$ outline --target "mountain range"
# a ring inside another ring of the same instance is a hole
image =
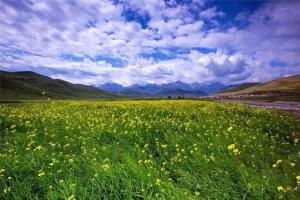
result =
[[[219,83],[204,84],[196,83],[189,84],[179,81],[175,82],[168,83],[162,84],[151,84],[141,85],[135,84],[127,87],[114,83],[107,83],[102,85],[98,85],[99,88],[108,91],[125,95],[132,96],[149,96],[164,97],[169,96],[173,97],[182,96],[191,97],[204,96],[215,93],[222,90],[227,86]]]
[[[236,98],[248,96],[257,98],[262,96],[265,100],[267,96],[271,99],[300,101],[300,75],[285,77],[263,83],[244,83],[233,85],[225,85],[218,83],[205,84],[195,83],[189,84],[179,81],[162,84],[151,84],[141,85],[135,84],[127,87],[114,83],[108,83],[97,86],[88,86],[80,84],[75,84],[59,79],[53,79],[49,77],[29,71],[12,72],[0,71],[0,100],[44,99],[52,98],[55,99],[108,99],[138,97],[154,98],[179,97],[198,97],[208,95],[218,97],[223,97]]]

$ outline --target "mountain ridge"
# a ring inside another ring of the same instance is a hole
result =
[[[188,96],[206,96],[206,95],[214,93],[221,90],[225,85],[219,83],[205,84],[195,83],[189,84],[179,81],[174,82],[159,84],[143,84],[145,85],[134,84],[130,86],[125,87],[119,84],[115,83],[107,83],[100,85],[96,86],[101,89],[112,92],[129,95],[132,93],[133,94],[138,94],[146,96],[162,96],[160,95],[166,96],[167,93],[172,96],[170,92],[173,90],[175,93],[175,90],[179,91],[180,90]],[[166,93],[165,95],[162,94]]]

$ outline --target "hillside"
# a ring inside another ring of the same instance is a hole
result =
[[[223,97],[234,97],[245,98],[243,97],[257,98],[269,100],[287,100],[300,101],[300,75],[293,75],[295,76],[290,76],[274,80],[259,84],[240,90],[236,91],[224,92],[218,94],[218,96]]]
[[[50,98],[57,99],[91,99],[104,98],[111,99],[119,96],[96,88],[79,84],[73,84],[59,79],[55,79],[29,71],[15,72],[8,72],[0,70],[0,100],[12,100],[35,99],[46,99]]]
[[[224,87],[224,90],[219,92],[220,93],[234,92],[246,89],[247,88],[252,87],[261,83],[243,83],[239,84],[231,85]]]

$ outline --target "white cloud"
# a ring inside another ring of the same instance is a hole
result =
[[[226,15],[215,7],[210,7],[202,0],[195,0],[189,4],[176,5],[176,1],[170,1],[168,6],[161,0],[140,0],[122,1],[118,4],[108,0],[96,1],[87,1],[79,0],[72,4],[67,1],[35,1],[30,4],[26,1],[3,1],[0,5],[0,26],[2,27],[0,41],[0,50],[1,68],[8,70],[29,69],[39,71],[43,68],[55,71],[50,75],[78,83],[95,84],[114,81],[125,85],[137,83],[163,83],[179,80],[187,82],[210,82],[217,81],[225,83],[244,81],[261,81],[288,74],[300,73],[299,50],[300,43],[299,36],[300,3],[269,3],[265,4],[252,14],[246,13],[241,13],[235,18],[249,24],[241,29],[233,25],[227,29],[222,29],[216,25],[216,18]],[[141,53],[155,53],[159,48],[161,53],[168,55],[175,54],[171,48],[183,48],[189,50],[168,59],[157,60],[150,58],[142,58]],[[133,20],[128,21],[123,13],[129,9],[139,16],[149,16],[148,27],[144,27],[138,22]],[[100,55],[107,55],[124,61],[127,65],[117,68],[107,61],[91,59]],[[70,54],[87,58],[82,61],[63,60],[61,54]],[[217,52],[207,53],[200,53],[191,48],[206,48],[217,49]],[[274,68],[269,64],[274,60],[282,62],[287,66]],[[207,29],[206,23],[214,24],[213,28]]]
[[[205,19],[210,19],[216,17],[220,17],[225,15],[226,14],[220,11],[217,11],[216,7],[211,7],[213,8],[209,8],[200,12],[199,15],[201,17]]]
[[[176,34],[177,36],[188,35],[192,33],[199,32],[202,27],[204,24],[204,22],[202,21],[197,21],[197,22],[189,24],[186,24],[178,27],[176,31]]]

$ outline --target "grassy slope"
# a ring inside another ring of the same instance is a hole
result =
[[[54,79],[38,74],[31,72],[8,72],[0,71],[0,100],[9,100],[32,99],[45,99],[49,98],[60,99],[77,99],[110,98],[114,98],[118,97],[118,96],[98,89],[83,85],[77,84],[72,84],[68,82],[62,80]],[[45,94],[42,93],[45,92]]]
[[[294,75],[296,76],[291,76],[279,79],[274,80],[264,83],[260,84],[241,90],[234,92],[225,93],[223,94],[231,95],[248,93],[263,92],[299,92],[300,90],[300,75]]]
[[[239,199],[300,199],[299,186],[295,178],[300,175],[300,150],[298,141],[295,135],[299,129],[299,124],[289,117],[268,110],[257,110],[238,104],[220,104],[211,102],[187,101],[129,101],[101,102],[73,101],[41,102],[5,105],[0,105],[0,191],[0,199],[65,199],[69,198],[84,199]]]
[[[224,90],[218,93],[224,93],[233,92],[240,91],[246,89],[250,87],[252,87],[259,84],[260,83],[241,83],[243,84],[239,84],[230,86]]]
[[[270,97],[262,97],[262,99],[271,100],[283,100],[296,101],[300,101],[300,75],[293,75],[295,76],[291,76],[279,79],[274,80],[264,83],[253,86],[242,90],[228,92],[220,93],[219,92],[218,96],[224,96],[239,95],[247,93],[256,94],[265,94],[269,96]],[[254,99],[257,97],[253,97]]]
[[[300,91],[300,75],[294,75],[296,76],[292,76],[279,79],[267,82],[267,83],[260,84],[250,88],[248,88],[240,92],[259,92],[263,91],[263,92],[267,91],[274,92],[279,91],[277,92],[283,91],[281,92],[288,91]]]

